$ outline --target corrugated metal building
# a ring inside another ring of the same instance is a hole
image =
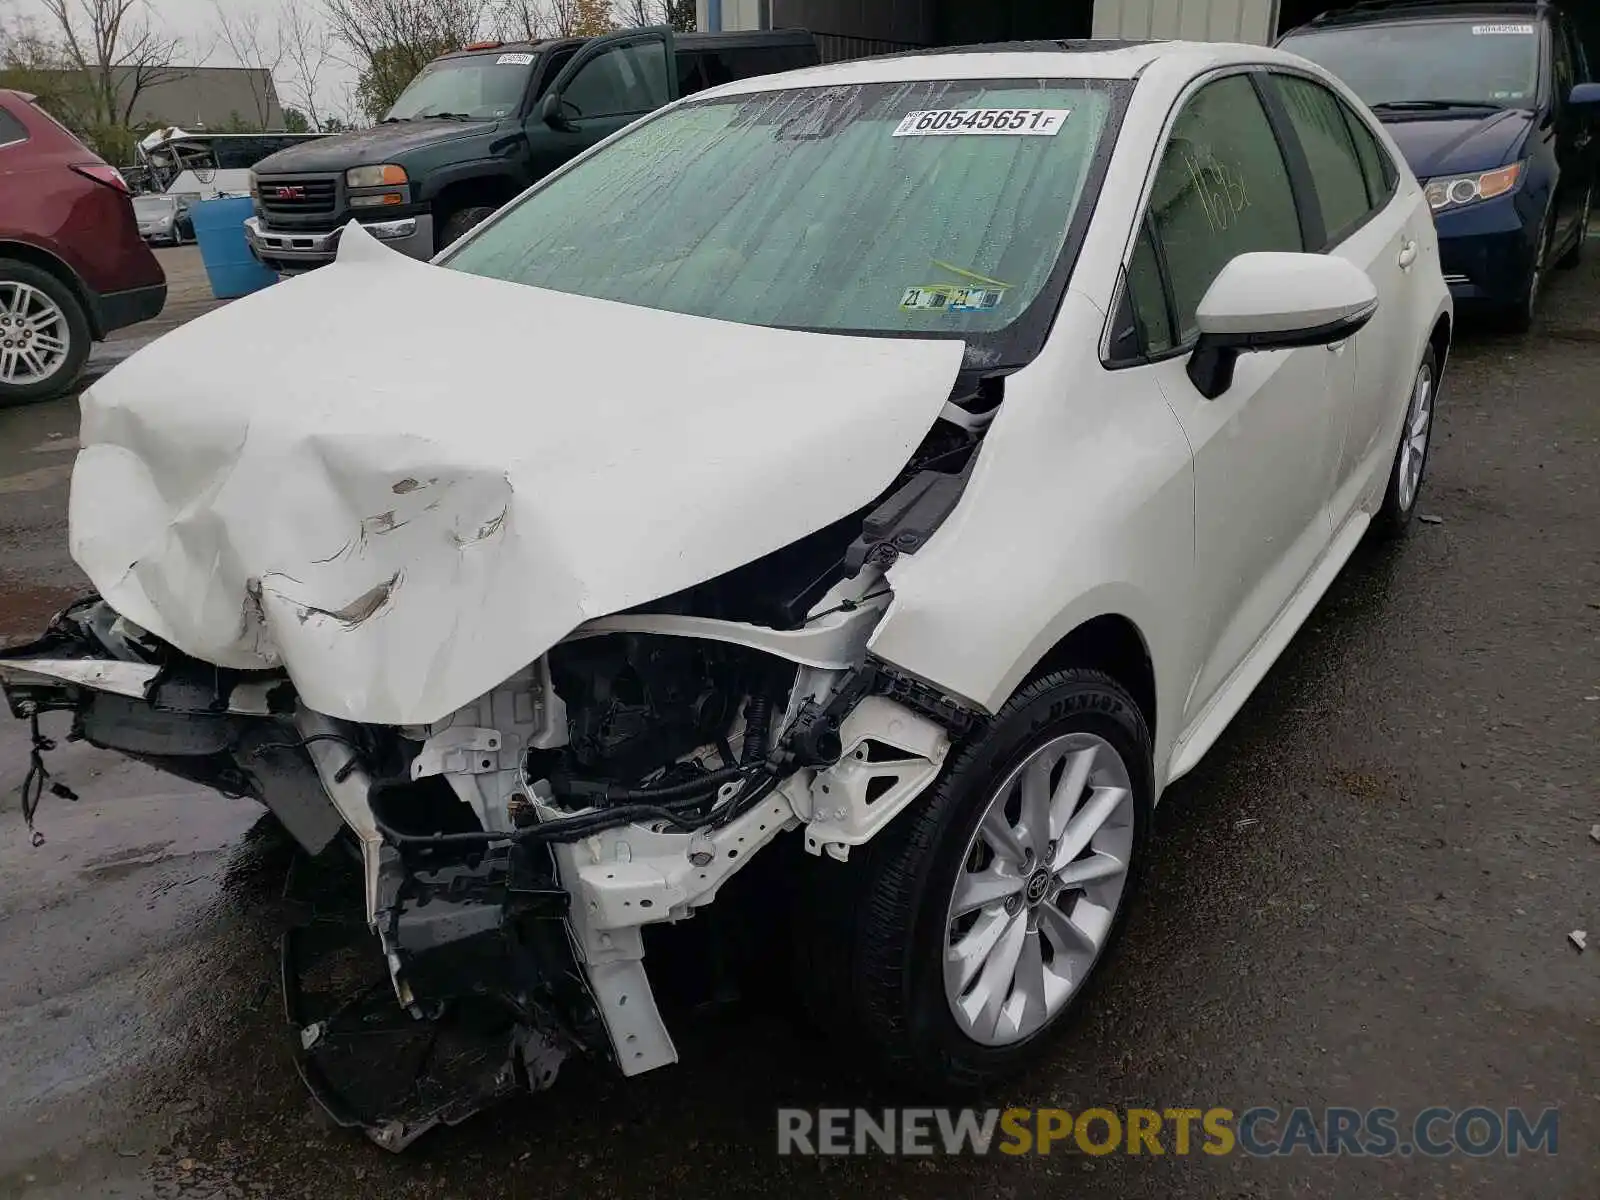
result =
[[[825,57],[829,60],[931,46],[1039,38],[1113,37],[1224,40],[1264,43],[1329,7],[1339,7],[1339,0],[697,0],[701,30],[803,27],[817,33]]]

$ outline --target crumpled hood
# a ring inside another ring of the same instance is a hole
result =
[[[1502,110],[1486,117],[1479,112],[1441,116],[1437,114],[1382,114],[1382,121],[1420,180],[1491,170],[1516,159],[1532,125],[1532,114],[1522,110]]]
[[[239,670],[285,666],[307,706],[337,718],[398,725],[434,722],[495,687],[586,621],[673,593],[783,547],[865,505],[890,484],[942,410],[962,363],[962,342],[850,338],[765,329],[655,311],[476,277],[412,260],[348,230],[337,263],[208,314],[139,352],[85,392],[70,508],[72,556],[114,609],[200,660]]]

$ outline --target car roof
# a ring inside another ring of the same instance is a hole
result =
[[[1368,0],[1350,7],[1326,11],[1289,33],[1312,29],[1374,24],[1420,19],[1480,16],[1513,16],[1525,19],[1535,19],[1557,8],[1546,0]]]
[[[1215,67],[1253,63],[1300,65],[1298,57],[1266,47],[1228,43],[1165,41],[1066,41],[1011,43],[914,52],[854,60],[728,83],[697,95],[694,99],[755,93],[782,88],[810,88],[859,84],[999,78],[1065,78],[1107,80],[1135,80],[1155,62],[1185,67],[1198,74]]]

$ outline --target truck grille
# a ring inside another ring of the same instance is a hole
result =
[[[264,213],[291,216],[308,216],[333,214],[337,203],[336,181],[332,179],[287,179],[263,179],[258,181],[261,208]]]

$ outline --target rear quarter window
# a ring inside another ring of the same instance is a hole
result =
[[[0,147],[11,145],[27,141],[29,137],[27,128],[18,117],[8,110],[4,105],[0,105]]]

